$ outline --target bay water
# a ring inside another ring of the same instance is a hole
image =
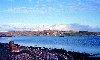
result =
[[[63,37],[53,36],[18,36],[14,37],[0,37],[0,42],[3,43],[9,43],[9,41],[13,40],[15,44],[18,44],[23,46],[27,46],[40,47],[52,48],[56,48],[61,49],[61,48],[66,50],[69,51],[79,52],[83,53],[86,52],[84,53],[95,54],[100,55],[100,36],[67,36]]]

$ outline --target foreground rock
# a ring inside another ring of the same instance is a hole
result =
[[[13,44],[15,43],[12,41],[10,41],[8,45],[8,43],[0,43],[0,60],[100,60],[100,57],[90,57],[90,55],[85,53],[72,52],[61,49],[50,49],[43,47],[44,48],[39,47],[35,47],[29,46],[31,47],[21,46],[17,44]]]

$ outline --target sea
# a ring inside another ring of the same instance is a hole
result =
[[[18,44],[22,46],[27,46],[40,47],[44,47],[54,49],[52,48],[63,49],[67,51],[78,52],[83,53],[87,53],[95,55],[100,55],[100,36],[67,36],[63,37],[55,36],[17,36],[15,37],[0,37],[0,43],[10,43],[8,42],[12,40],[12,42],[13,40],[15,44]]]

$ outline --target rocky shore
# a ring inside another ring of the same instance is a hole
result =
[[[93,57],[89,54],[85,53],[81,53],[75,52],[67,51],[63,49],[55,49],[57,48],[53,49],[42,47],[35,47],[29,46],[31,47],[25,46],[21,46],[17,44],[13,44],[15,43],[12,41],[8,42],[10,43],[0,43],[0,60],[100,60],[100,57]]]

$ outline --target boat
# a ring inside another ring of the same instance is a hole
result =
[[[60,35],[59,37],[64,37],[64,35]]]

